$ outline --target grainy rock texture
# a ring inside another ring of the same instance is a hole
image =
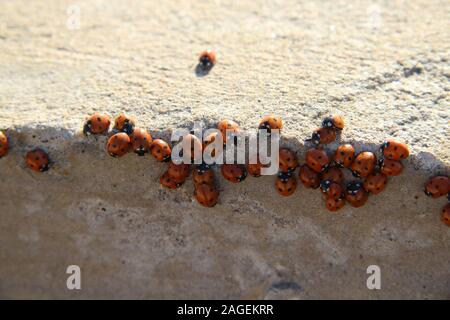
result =
[[[0,161],[0,298],[370,298],[450,298],[450,230],[439,221],[439,212],[446,200],[425,198],[421,185],[435,173],[449,173],[450,155],[449,128],[450,30],[448,1],[211,1],[16,1],[0,1],[0,129],[5,129],[11,141],[11,153]],[[282,198],[274,192],[274,177],[250,178],[235,186],[219,178],[221,191],[219,205],[209,210],[192,201],[193,184],[190,180],[178,191],[163,190],[157,182],[166,165],[131,154],[121,159],[111,159],[104,151],[106,137],[85,137],[80,134],[84,117],[95,110],[115,115],[123,110],[138,117],[139,125],[149,129],[154,136],[168,137],[172,128],[189,127],[197,120],[210,127],[223,118],[235,119],[245,131],[254,130],[260,117],[271,112],[284,117],[283,144],[296,150],[303,163],[305,147],[303,142],[326,114],[340,113],[348,124],[340,140],[354,143],[358,150],[375,150],[386,137],[393,137],[408,143],[412,153],[402,176],[391,179],[385,191],[358,210],[347,206],[335,215],[326,211],[320,193],[300,187],[292,197]],[[24,152],[35,145],[48,149],[54,165],[46,174],[36,174],[24,168]],[[195,73],[197,53],[208,47],[217,51],[218,63],[207,76]],[[67,291],[65,269],[72,263],[82,268],[82,291]],[[378,264],[382,274],[382,290],[366,289],[366,267]]]

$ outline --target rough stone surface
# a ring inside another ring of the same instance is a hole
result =
[[[5,129],[12,142],[10,155],[0,160],[0,298],[332,298],[427,298],[450,299],[450,230],[439,221],[439,213],[446,200],[425,198],[421,185],[433,174],[450,172],[449,112],[450,64],[449,1],[293,1],[94,1],[1,1],[0,20],[0,129]],[[348,124],[340,140],[354,143],[359,150],[374,150],[388,136],[405,141],[413,151],[402,176],[391,179],[385,192],[370,198],[365,208],[353,209],[348,206],[335,215],[326,211],[319,192],[299,188],[291,198],[282,198],[274,192],[273,177],[249,178],[237,186],[220,179],[220,203],[213,209],[204,209],[192,200],[193,185],[190,180],[178,191],[163,190],[157,181],[166,166],[131,154],[117,161],[104,153],[105,137],[85,137],[79,134],[86,114],[96,111],[106,112],[113,116],[123,111],[133,114],[154,136],[168,137],[171,129],[191,126],[197,120],[210,127],[223,118],[235,119],[245,131],[254,130],[260,117],[271,112],[284,117],[283,145],[294,148],[303,162],[305,140],[326,114],[339,112]],[[23,155],[34,145],[48,149],[54,164],[49,172],[37,175],[24,167]],[[195,73],[197,53],[208,47],[217,51],[218,63],[206,77]],[[82,267],[82,291],[66,290],[66,267],[72,263]],[[382,290],[371,291],[366,288],[366,267],[379,264],[382,272]],[[80,28],[74,29],[79,8]]]

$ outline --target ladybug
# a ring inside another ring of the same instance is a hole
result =
[[[49,168],[49,157],[47,153],[43,150],[39,148],[35,148],[27,153],[25,158],[26,160],[27,166],[31,169],[37,172],[44,172],[48,170]]]
[[[279,150],[279,167],[281,172],[292,172],[297,168],[298,164],[297,158],[296,154],[289,149],[285,148],[283,148]]]
[[[345,198],[344,189],[341,185],[341,184],[333,182],[329,180],[325,180],[321,182],[320,187],[321,191],[325,194],[327,198],[331,198],[338,199]]]
[[[288,196],[292,195],[295,191],[297,186],[297,182],[296,177],[292,175],[293,174],[280,172],[277,177],[276,181],[275,182],[275,187],[279,194],[284,196]]]
[[[158,161],[162,162],[166,162],[170,160],[171,156],[171,149],[167,142],[161,139],[154,139],[150,147],[150,151],[153,157]]]
[[[261,169],[267,166],[262,164],[261,164],[259,160],[258,158],[257,163],[253,164],[247,164],[247,170],[250,175],[254,177],[260,177],[261,175]]]
[[[326,117],[322,122],[322,127],[331,127],[337,130],[341,130],[344,129],[344,122],[341,116],[337,115],[331,115],[333,116]]]
[[[113,128],[120,132],[124,132],[128,134],[132,134],[135,126],[135,122],[134,118],[127,115],[123,113],[120,114],[120,115],[116,117],[114,122],[114,126]]]
[[[172,189],[176,189],[182,185],[183,181],[179,181],[173,177],[166,171],[160,178],[160,181],[161,185],[167,188]]]
[[[382,158],[381,158],[379,162],[380,171],[386,175],[389,176],[396,176],[400,174],[403,170],[403,164],[399,161]]]
[[[130,140],[132,148],[135,153],[140,156],[144,156],[144,154],[149,152],[151,144],[153,140],[150,134],[144,129],[140,128],[136,128],[130,136]]]
[[[271,131],[272,130],[281,130],[282,128],[282,121],[280,117],[272,116],[265,116],[260,122],[258,128],[260,130],[265,129],[270,135]]]
[[[407,145],[405,144],[392,139],[388,139],[387,141],[382,144],[380,148],[386,158],[392,160],[397,160],[395,161],[406,159],[409,155],[409,149]]]
[[[205,50],[200,54],[199,59],[199,64],[202,69],[207,70],[211,69],[214,66],[216,62],[216,55],[214,51],[209,50]]]
[[[337,198],[329,197],[326,200],[326,207],[329,211],[334,212],[338,211],[339,210],[345,206],[345,201],[346,203],[345,197],[341,198]]]
[[[215,179],[215,175],[214,172],[211,167],[207,164],[199,164],[201,165],[197,165],[193,171],[193,178],[194,182],[196,185],[201,184],[214,184]]]
[[[307,140],[314,142],[313,143],[317,145],[322,144],[327,144],[332,142],[336,140],[336,130],[332,127],[322,127],[315,130],[314,131],[311,138]]]
[[[301,166],[300,167],[299,174],[299,178],[303,185],[307,188],[317,189],[320,185],[320,175],[305,164]]]
[[[127,134],[123,132],[119,132],[110,137],[107,143],[107,151],[110,156],[115,157],[121,157],[128,153],[130,148],[131,142],[130,138]]]
[[[189,146],[188,152],[191,160],[195,159],[199,156],[201,160],[202,155],[202,151],[203,147],[202,143],[198,137],[192,134],[188,134],[183,137],[183,153],[184,151],[184,147],[185,145]],[[197,151],[200,154],[196,154],[196,149]]]
[[[450,192],[450,178],[446,176],[436,176],[431,179],[425,184],[425,188],[424,191],[426,195],[433,198],[437,198],[445,195]]]
[[[237,135],[239,131],[239,127],[237,123],[231,120],[223,120],[218,123],[217,128],[221,133],[222,135],[224,145],[227,142],[228,138],[232,138]]]
[[[221,167],[221,172],[224,178],[229,181],[235,183],[241,182],[242,181],[246,179],[247,173],[245,166],[237,164],[223,164]]]
[[[352,182],[348,184],[347,185],[345,196],[347,202],[352,206],[356,208],[363,206],[366,202],[368,198],[368,193],[364,190],[363,185],[361,182]]]
[[[342,183],[344,178],[344,177],[343,173],[341,169],[337,167],[329,167],[322,175],[322,180],[329,180],[332,182],[338,183]]]
[[[190,170],[190,166],[191,165],[182,163],[180,164],[176,164],[171,161],[169,164],[167,172],[171,178],[172,177],[175,181],[179,182],[183,181],[189,176]]]
[[[441,218],[442,222],[448,226],[450,226],[450,203],[447,203],[442,209],[441,214]]]
[[[349,168],[352,164],[354,160],[355,155],[355,151],[354,147],[350,144],[345,144],[339,146],[336,151],[333,158],[334,163],[338,165],[339,166]]]
[[[202,205],[206,207],[213,207],[217,204],[219,195],[219,193],[217,189],[214,185],[208,184],[197,184],[199,185],[195,185],[195,188],[194,195],[197,201]]]
[[[383,191],[386,186],[388,180],[387,175],[381,172],[377,171],[370,174],[366,179],[363,184],[363,186],[366,191],[376,195]]]
[[[87,118],[86,122],[85,122],[83,130],[84,134],[88,135],[89,134],[103,134],[107,132],[109,128],[110,124],[110,120],[109,116],[98,113],[94,113],[94,114]]]
[[[0,159],[8,153],[9,145],[8,139],[6,135],[1,131],[0,132]]]
[[[358,154],[355,159],[351,167],[352,172],[355,177],[366,177],[372,173],[374,169],[377,162],[376,156],[372,152],[366,151]]]
[[[326,171],[330,162],[328,156],[324,150],[320,148],[310,148],[306,153],[306,164],[312,169],[318,173]]]

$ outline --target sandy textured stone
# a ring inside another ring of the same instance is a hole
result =
[[[5,129],[11,140],[11,153],[0,161],[0,298],[194,298],[450,298],[450,231],[439,220],[439,211],[447,200],[425,198],[421,185],[435,173],[450,173],[449,111],[450,45],[449,5],[447,1],[310,1],[163,1],[16,1],[2,1],[0,13],[0,129]],[[104,151],[106,137],[83,137],[80,133],[85,116],[97,110],[114,116],[123,110],[138,117],[139,125],[149,129],[155,137],[168,137],[172,128],[191,127],[196,120],[210,127],[223,118],[235,119],[245,131],[254,131],[260,117],[271,112],[284,118],[283,145],[294,148],[303,162],[305,140],[326,114],[340,113],[347,124],[340,141],[354,143],[358,150],[373,150],[389,136],[406,142],[412,150],[403,175],[390,180],[386,190],[361,209],[345,208],[335,215],[326,211],[319,192],[299,188],[291,198],[280,198],[273,189],[273,177],[249,178],[237,186],[220,179],[220,203],[213,209],[204,209],[192,200],[193,185],[190,180],[178,191],[163,190],[157,181],[166,166],[131,154],[121,159],[111,159]],[[51,170],[43,175],[26,170],[23,157],[28,148],[36,146],[47,148],[54,162]],[[198,52],[208,47],[217,51],[218,63],[207,76],[198,76],[195,71]],[[65,269],[70,263],[82,266],[82,291],[67,291]],[[366,288],[366,266],[378,264],[382,272],[382,290],[372,292]],[[79,30],[73,17],[80,10]]]

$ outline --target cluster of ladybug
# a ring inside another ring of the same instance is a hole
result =
[[[432,198],[438,198],[447,195],[448,203],[442,208],[441,213],[441,218],[442,222],[449,226],[450,226],[450,177],[441,175],[439,175],[430,179],[426,182],[424,187],[424,191],[426,195]]]

